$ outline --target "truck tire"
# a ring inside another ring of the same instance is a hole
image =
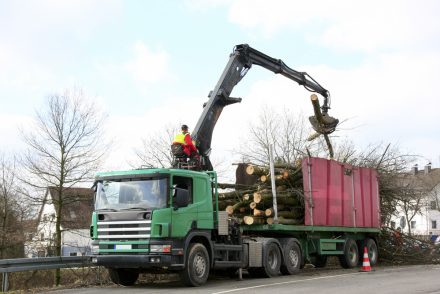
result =
[[[210,264],[209,255],[207,250],[203,244],[199,243],[194,243],[189,246],[187,261],[186,264],[185,269],[180,272],[180,276],[182,281],[185,285],[194,287],[202,285],[207,281],[209,274],[210,268]]]
[[[371,266],[376,265],[378,260],[378,248],[376,243],[373,239],[369,238],[363,240],[361,248],[359,248],[359,258],[360,264],[362,264],[364,251],[364,247],[367,247],[369,260]]]
[[[108,270],[111,281],[116,284],[126,286],[130,286],[134,285],[138,278],[139,274],[138,272],[126,269],[117,269],[109,268]]]
[[[311,264],[316,268],[322,268],[326,266],[327,264],[327,255],[318,255],[310,257]]]
[[[340,255],[339,258],[340,265],[344,268],[353,268],[357,266],[358,265],[359,255],[358,247],[356,243],[353,239],[347,239],[344,246],[344,251],[343,255]]]
[[[264,245],[263,252],[263,268],[249,268],[248,271],[252,277],[263,277],[267,278],[274,277],[279,275],[282,261],[281,252],[277,244],[273,242],[269,242]]]
[[[285,275],[290,275],[294,274],[298,272],[301,266],[302,262],[301,252],[300,248],[297,243],[293,240],[289,240],[283,247],[283,255],[284,259],[282,264],[280,268],[281,273]]]

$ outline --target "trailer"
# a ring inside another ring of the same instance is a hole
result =
[[[140,273],[178,272],[186,285],[199,286],[205,283],[211,270],[226,270],[230,272],[244,269],[254,276],[272,277],[281,274],[295,274],[308,262],[317,267],[325,267],[328,256],[338,256],[341,266],[345,268],[353,268],[360,263],[363,250],[367,247],[371,265],[376,264],[378,257],[377,235],[380,231],[380,202],[378,190],[378,174],[374,169],[357,167],[327,159],[307,157],[302,162],[305,203],[304,225],[270,224],[248,225],[239,224],[224,211],[218,211],[218,190],[216,173],[212,171],[195,171],[180,169],[149,169],[98,173],[96,177],[96,196],[91,228],[93,263],[109,268],[111,280],[116,284],[131,285],[135,283]]]

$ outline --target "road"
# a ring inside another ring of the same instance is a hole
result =
[[[333,269],[312,269],[304,270],[299,274],[291,276],[282,276],[270,279],[255,279],[245,275],[244,281],[222,278],[211,278],[206,285],[196,288],[183,287],[179,282],[159,282],[151,284],[138,284],[132,287],[113,286],[75,289],[51,291],[52,294],[64,294],[79,293],[86,294],[109,293],[188,293],[195,294],[200,293],[223,294],[275,293],[279,294],[286,293],[304,294],[317,293],[376,293],[436,293],[440,293],[440,265],[425,265],[421,266],[383,267],[376,267],[373,271],[364,273],[357,270]]]

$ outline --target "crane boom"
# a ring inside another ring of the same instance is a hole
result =
[[[324,88],[306,73],[296,71],[287,66],[282,60],[273,58],[245,44],[234,46],[234,51],[230,56],[229,60],[213,91],[210,92],[208,101],[205,105],[202,113],[192,133],[192,137],[197,143],[197,147],[201,156],[203,170],[213,170],[209,157],[211,146],[212,136],[215,125],[224,107],[231,104],[241,102],[241,98],[230,97],[232,90],[241,80],[245,76],[252,65],[258,65],[277,74],[280,74],[294,81],[303,86],[309,91],[318,93],[325,98],[321,108],[324,115],[326,115],[330,107],[328,101],[330,96],[329,91]]]

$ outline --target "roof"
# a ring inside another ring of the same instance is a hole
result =
[[[62,204],[63,202],[61,213],[61,226],[64,230],[69,229],[88,229],[90,225],[92,212],[93,212],[93,200],[94,190],[90,188],[74,188],[64,188],[62,195]],[[59,195],[57,187],[49,187],[48,190],[51,196],[56,211],[58,211],[59,202]]]
[[[440,182],[440,168],[432,168],[428,173],[423,169],[417,171],[415,174],[414,171],[404,174],[400,177],[403,183],[410,186],[419,191],[424,192],[429,192],[433,190]]]

